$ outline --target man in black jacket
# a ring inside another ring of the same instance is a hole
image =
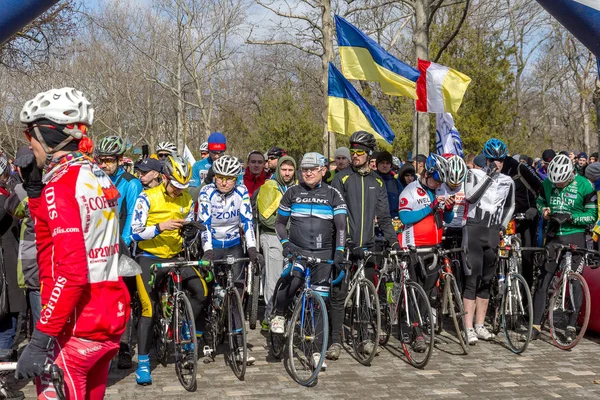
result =
[[[393,227],[389,209],[386,187],[382,179],[369,168],[369,159],[372,155],[377,142],[371,133],[359,131],[352,134],[350,138],[350,152],[352,160],[352,168],[347,169],[336,175],[331,185],[341,193],[347,204],[348,212],[348,246],[354,260],[364,258],[364,248],[370,249],[375,246],[374,226],[376,221],[385,238],[393,249],[399,249],[398,241]],[[347,285],[342,284],[340,288],[332,293],[330,306],[333,320],[335,318],[343,318],[343,307],[347,292]],[[338,359],[341,351],[341,346],[337,337],[332,336],[332,344],[327,352],[327,359]],[[371,259],[365,266],[365,276],[373,282],[375,260]],[[366,345],[364,351],[369,351]]]

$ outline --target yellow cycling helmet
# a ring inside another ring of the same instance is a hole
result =
[[[192,168],[190,163],[178,155],[170,155],[165,161],[163,168],[163,174],[167,176],[172,184],[177,188],[181,189],[185,189],[189,186],[189,182],[191,178],[192,172]]]

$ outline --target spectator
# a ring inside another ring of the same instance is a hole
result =
[[[194,187],[201,186],[209,174],[209,171],[214,161],[221,157],[227,148],[225,136],[219,132],[213,132],[208,139],[208,147],[209,157],[200,160],[195,163],[192,168],[192,177],[189,184],[190,187]]]
[[[486,168],[486,160],[484,155],[482,154],[478,154],[473,160],[473,164],[472,168],[475,169],[482,169]]]
[[[266,156],[267,160],[267,168],[269,173],[271,174],[275,172],[277,167],[279,158],[288,154],[284,149],[274,146],[269,149]]]
[[[270,176],[270,174],[265,171],[265,159],[263,153],[253,149],[248,156],[248,165],[243,176],[243,182],[247,189],[250,197],[251,197],[258,188],[263,185]]]
[[[539,167],[536,171],[542,180],[546,179],[547,173],[547,166],[556,155],[556,153],[551,149],[543,150],[541,162]]]
[[[399,180],[395,178],[391,172],[393,160],[391,154],[386,151],[381,151],[377,157],[376,162],[377,169],[376,172],[383,180],[385,184],[391,217],[394,218],[398,217],[399,203],[399,197],[403,188]]]
[[[588,165],[594,163],[598,161],[598,152],[595,152],[591,154],[588,161]]]
[[[162,167],[161,163],[151,158],[146,158],[139,163],[137,168],[139,173],[140,180],[143,186],[144,190],[150,189],[159,185],[162,181],[161,177]]]
[[[336,171],[339,172],[349,167],[351,162],[351,158],[349,150],[347,147],[339,147],[335,152],[335,157]]]
[[[425,165],[427,158],[424,154],[420,154],[416,156],[416,163],[415,167],[416,173],[417,176],[421,176],[423,173]]]
[[[405,187],[416,179],[415,170],[415,169],[411,164],[407,162],[400,169],[398,175],[398,179],[400,183],[403,188]]]
[[[575,167],[575,171],[576,170],[578,174],[583,175],[585,174],[585,168],[587,165],[587,161],[588,155],[584,152],[580,152],[577,156]]]

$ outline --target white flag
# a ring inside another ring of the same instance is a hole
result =
[[[454,124],[453,118],[450,113],[436,113],[436,150],[438,154],[456,154],[463,158],[462,140],[459,133]]]
[[[183,158],[187,160],[191,165],[195,164],[196,161],[193,155],[189,149],[187,145],[185,145],[183,156]]]

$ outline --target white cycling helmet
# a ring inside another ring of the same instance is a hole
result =
[[[456,154],[452,154],[447,158],[446,169],[446,183],[452,186],[458,186],[465,181],[467,174],[467,168],[466,164],[462,158]]]
[[[202,152],[206,152],[210,151],[208,149],[208,142],[203,142],[200,146],[200,151]]]
[[[216,175],[229,176],[237,176],[241,173],[242,167],[240,162],[235,156],[225,155],[214,161],[212,165],[213,170]]]
[[[8,170],[8,161],[4,155],[0,155],[0,176],[3,176]]]
[[[68,125],[80,123],[91,126],[93,122],[94,110],[91,104],[82,92],[70,87],[66,87],[59,89],[52,89],[48,91],[37,94],[34,99],[27,101],[21,111],[20,116],[20,122],[27,124],[32,123],[40,119],[47,119],[61,125]]]
[[[159,143],[156,147],[156,154],[160,151],[164,151],[169,152],[174,155],[177,154],[177,147],[172,142],[166,141],[164,141]]]
[[[569,157],[563,154],[559,154],[554,157],[548,166],[547,171],[547,176],[550,181],[555,184],[560,183],[566,182],[572,178],[574,174],[573,170],[574,170],[573,164],[569,158]]]

